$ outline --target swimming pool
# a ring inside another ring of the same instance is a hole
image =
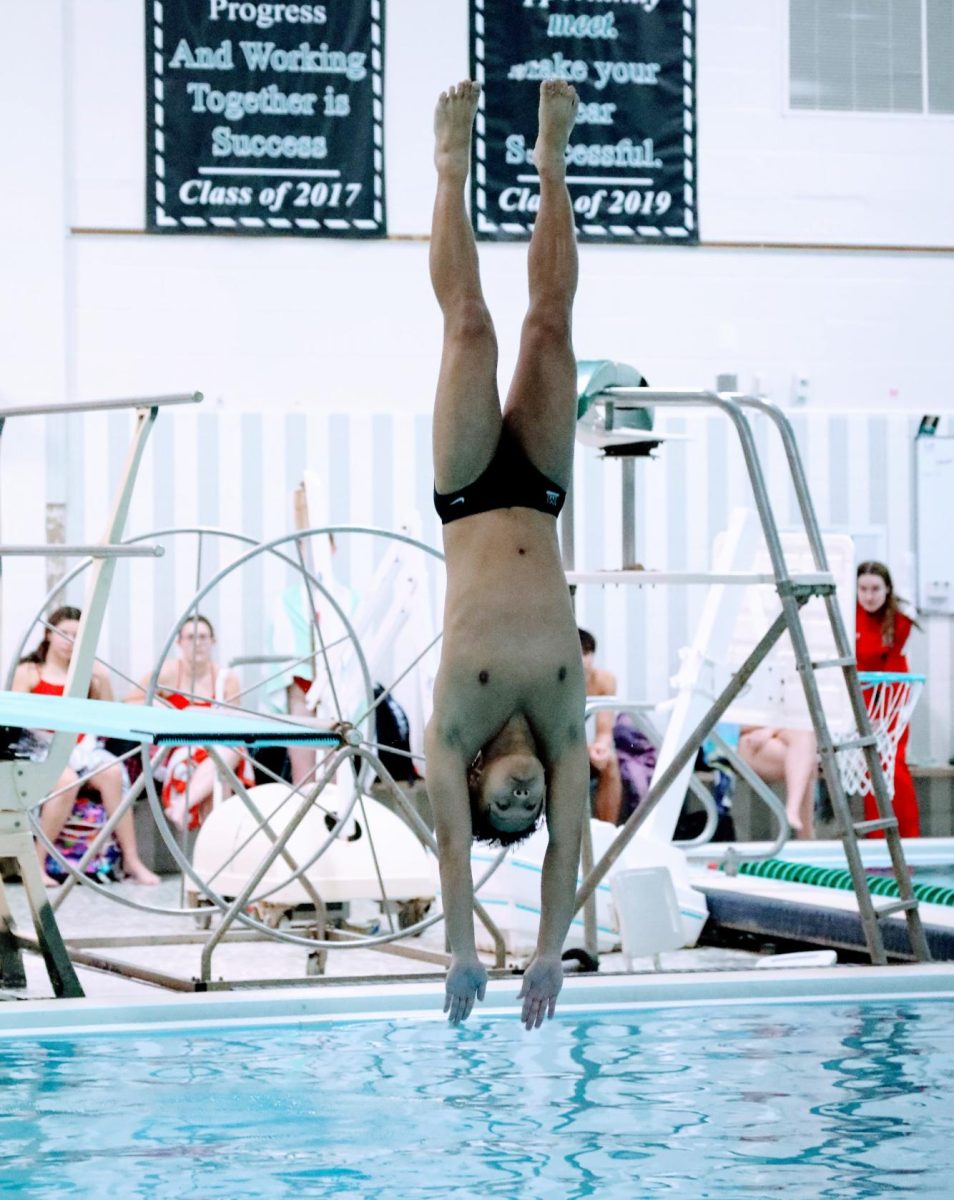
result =
[[[402,1012],[409,989],[378,989],[373,1013],[349,1002],[349,992],[272,1003],[165,1004],[159,1020],[137,1021],[135,1012],[113,1008],[99,1022],[79,1003],[85,1030],[60,1005],[11,1019],[11,1035],[0,1037],[0,1177],[3,1189],[23,1196],[220,1197],[324,1197],[401,1200],[446,1197],[622,1197],[764,1198],[782,1184],[791,1197],[948,1196],[954,1160],[954,1117],[947,1093],[954,1064],[954,975],[942,967],[789,973],[790,980],[721,975],[699,983],[652,978],[627,990],[640,1000],[623,1004],[624,987],[568,985],[561,1017],[528,1035],[512,1010],[512,985],[490,989],[508,1008],[491,1008],[459,1030],[451,1030],[434,1010]],[[817,1002],[823,979],[829,999]]]
[[[954,838],[935,838],[905,839],[903,843],[905,857],[915,881],[954,889]],[[847,868],[843,847],[839,841],[790,841],[780,849],[775,857],[781,860],[821,867]],[[881,839],[861,839],[859,846],[865,867],[872,874],[891,874],[890,860],[885,842]],[[726,846],[719,844],[711,844],[707,846],[691,848],[688,853],[691,862],[697,865],[719,863],[725,855]],[[756,858],[767,854],[771,844],[758,842],[744,845],[744,853]]]
[[[912,871],[912,877],[914,881],[928,885],[937,886],[954,889],[954,865],[926,865],[924,866],[913,866]],[[881,868],[882,871],[887,871],[887,868]]]

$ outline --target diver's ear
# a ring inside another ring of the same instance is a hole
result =
[[[480,781],[483,771],[483,753],[479,750],[467,769],[467,778],[468,788],[472,790],[476,789]]]

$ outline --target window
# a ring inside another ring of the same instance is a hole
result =
[[[807,110],[906,113],[954,113],[954,0],[789,0],[789,49],[790,105],[792,109]]]
[[[954,0],[927,0],[926,6],[927,22],[927,73],[928,111],[935,113],[954,113]]]

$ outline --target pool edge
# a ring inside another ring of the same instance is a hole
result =
[[[406,1019],[443,1020],[443,987],[432,982],[401,982],[384,985],[344,985],[321,989],[286,989],[253,992],[158,995],[137,1001],[84,999],[13,1001],[0,1005],[0,1039],[143,1030],[207,1030],[235,1025],[320,1023],[331,1021]],[[954,998],[954,964],[905,964],[886,967],[855,966],[843,967],[646,974],[567,979],[558,1004],[558,1014],[615,1009],[786,1003],[833,1003],[841,1001]],[[475,1018],[493,1016],[520,1017],[519,978],[490,981],[486,1001],[475,1010]]]

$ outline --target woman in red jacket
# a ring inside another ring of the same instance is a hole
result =
[[[912,628],[920,626],[900,610],[889,569],[878,561],[866,561],[857,568],[856,649],[857,666],[860,672],[909,672],[908,661],[903,651]],[[906,751],[909,732],[906,728],[899,742],[895,764],[893,805],[902,837],[920,837],[919,815],[914,784],[906,762]],[[876,819],[878,815],[874,796],[865,796],[865,819]]]

